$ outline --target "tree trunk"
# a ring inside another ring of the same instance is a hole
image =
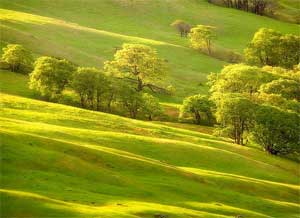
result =
[[[141,79],[139,77],[138,79],[138,85],[136,90],[138,91],[136,92],[141,92],[143,89],[143,83]]]
[[[201,117],[199,112],[197,111],[195,112],[194,113],[195,117],[195,121],[197,125],[200,125]]]

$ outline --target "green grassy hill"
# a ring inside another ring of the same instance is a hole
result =
[[[207,74],[213,71],[219,71],[226,63],[204,55],[190,49],[188,40],[180,38],[170,25],[175,19],[183,19],[193,25],[203,24],[216,26],[218,37],[216,41],[216,46],[241,52],[257,30],[261,27],[272,28],[287,33],[297,33],[299,29],[298,25],[281,22],[276,20],[233,9],[219,7],[208,3],[204,0],[155,0],[151,1],[135,0],[71,0],[53,0],[49,1],[31,0],[24,1],[20,0],[2,0],[0,14],[2,38],[1,46],[7,43],[20,43],[32,50],[38,55],[44,54],[68,58],[78,64],[85,66],[96,66],[101,67],[104,61],[112,58],[116,48],[127,42],[144,43],[157,48],[159,55],[168,60],[171,67],[171,71],[168,79],[177,89],[176,96],[162,100],[172,102],[180,102],[182,98],[193,93],[204,93],[208,91],[205,83]]]
[[[201,217],[205,218],[234,217],[238,215],[249,218],[271,217],[294,218],[298,217],[300,207],[299,164],[269,155],[254,148],[242,147],[222,140],[193,127],[189,128],[185,125],[158,124],[129,119],[118,116],[35,100],[25,97],[34,97],[34,93],[27,89],[24,76],[5,71],[1,73],[1,165],[1,217],[102,217],[154,217],[159,214],[171,217]]]
[[[166,216],[170,218],[233,218],[239,215],[246,218],[299,218],[300,206],[300,180],[299,163],[266,154],[258,148],[234,145],[230,140],[214,137],[211,128],[178,123],[138,121],[114,115],[58,104],[45,102],[28,87],[28,77],[7,71],[0,71],[0,165],[1,169],[0,194],[0,216],[6,218],[67,217],[98,218],[156,218]],[[259,27],[268,27],[287,33],[297,33],[299,26],[232,9],[224,8],[209,4],[204,0],[68,0],[1,0],[0,14],[1,48],[8,43],[19,43],[33,51],[35,56],[48,55],[67,58],[80,65],[102,67],[104,61],[112,58],[116,48],[125,42],[142,43],[155,47],[158,51],[159,56],[168,60],[171,70],[168,79],[177,89],[176,96],[160,96],[163,103],[168,109],[170,114],[177,114],[177,104],[183,97],[196,93],[206,93],[208,88],[205,84],[207,74],[213,71],[218,71],[227,63],[199,53],[189,48],[188,40],[179,37],[169,24],[176,19],[182,19],[192,24],[209,24],[217,27],[218,37],[215,42],[217,47],[228,49],[241,53]]]

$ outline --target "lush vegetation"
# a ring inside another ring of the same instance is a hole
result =
[[[145,44],[156,49],[160,58],[166,59],[170,66],[170,72],[167,81],[176,88],[176,96],[160,97],[164,102],[175,103],[180,103],[184,97],[194,94],[207,94],[206,77],[210,72],[220,71],[225,63],[219,59],[224,60],[228,59],[225,54],[231,56],[231,51],[241,54],[257,30],[263,26],[284,33],[298,33],[298,26],[251,14],[235,10],[214,6],[203,0],[198,1],[182,0],[171,1],[161,0],[154,0],[151,4],[144,1],[130,0],[117,1],[111,0],[98,1],[92,0],[85,2],[78,0],[72,1],[66,0],[41,1],[35,0],[29,0],[25,2],[21,0],[2,0],[1,5],[3,9],[0,14],[2,33],[0,46],[4,46],[8,43],[16,43],[21,44],[39,56],[53,56],[67,59],[81,66],[102,68],[105,60],[112,60],[116,49],[120,48],[125,43],[133,43]],[[192,26],[201,25],[207,25],[215,27],[217,37],[214,42],[215,47],[223,52],[218,52],[219,60],[190,49],[189,39],[180,37],[171,25],[177,18]],[[69,8],[68,12],[65,8]]]
[[[42,217],[46,215],[65,217],[117,217],[153,217],[158,214],[173,217],[231,217],[239,215],[247,217],[296,217],[299,210],[298,195],[300,191],[299,184],[299,164],[286,160],[267,155],[256,149],[239,147],[206,134],[200,133],[196,130],[188,130],[124,118],[118,116],[33,100],[2,93],[1,132],[2,136],[1,151],[2,172],[1,193],[1,212],[3,217],[21,217],[25,215],[33,217]]]
[[[147,217],[159,218],[180,217],[256,217],[295,218],[299,216],[300,104],[300,38],[297,32],[298,25],[285,23],[241,11],[218,7],[203,1],[178,0],[174,1],[158,0],[147,3],[136,0],[70,1],[4,1],[0,16],[3,35],[1,42],[2,51],[0,63],[1,95],[1,148],[0,216],[11,218],[24,217]],[[228,6],[264,15],[270,5],[270,1],[228,1]]]

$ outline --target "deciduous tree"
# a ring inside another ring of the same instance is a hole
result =
[[[32,70],[33,58],[31,52],[23,47],[22,45],[16,44],[8,44],[7,46],[3,48],[3,51],[2,60],[9,64],[10,70],[14,72],[28,73]]]
[[[216,104],[216,117],[222,128],[229,129],[232,131],[230,134],[234,139],[235,143],[243,145],[244,144],[244,140],[243,136],[246,131],[250,130],[254,118],[255,104],[247,98],[239,94],[235,93],[226,94],[222,95],[220,100]]]
[[[296,151],[300,152],[300,140],[299,136],[300,128],[300,118],[299,114],[292,112],[286,111],[272,106],[266,105],[261,105],[256,109],[255,123],[254,128],[252,132],[254,138],[259,144],[263,146],[265,150],[272,154],[283,154],[290,153]]]
[[[142,110],[143,113],[150,121],[153,120],[153,117],[161,115],[163,112],[161,105],[159,104],[159,100],[153,96],[147,93],[144,93],[142,96],[143,103]]]
[[[123,79],[132,84],[137,92],[140,92],[146,88],[147,88],[153,91],[167,91],[166,87],[164,82],[166,77],[167,69],[166,61],[162,59],[157,56],[157,52],[153,49],[151,47],[139,44],[124,44],[122,48],[115,53],[113,61],[109,61],[105,62],[105,71],[116,77]]]
[[[44,96],[46,96],[50,98],[54,98],[59,96],[70,81],[73,73],[75,72],[76,68],[73,64],[68,61],[64,59],[58,59],[51,57],[44,56],[39,58],[38,58],[34,64],[34,69],[30,76],[30,88],[38,91]]]
[[[192,28],[190,34],[189,33],[191,44],[191,46],[195,49],[207,49],[208,54],[211,54],[212,41],[216,36],[215,32],[215,28],[211,26],[199,25],[195,26],[197,27]]]
[[[180,109],[180,117],[185,116],[183,115],[189,113],[193,115],[195,123],[199,125],[201,121],[205,119],[210,123],[212,122],[212,111],[213,103],[209,100],[208,96],[198,94],[200,95],[195,95],[185,98],[182,105]],[[201,116],[204,114],[205,118]]]
[[[176,20],[170,25],[175,28],[176,28],[176,29],[180,34],[181,37],[187,37],[189,32],[190,32],[191,28],[191,26],[187,23],[181,20]]]

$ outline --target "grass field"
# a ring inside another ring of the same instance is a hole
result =
[[[153,121],[149,122],[130,119],[115,115],[87,110],[60,104],[46,102],[28,87],[28,76],[0,70],[0,218],[51,218],[55,217],[108,218],[232,218],[240,216],[244,218],[300,218],[300,163],[267,154],[256,145],[242,146],[233,144],[230,139],[219,138],[212,135],[213,127],[198,126],[173,122]],[[168,113],[176,120],[179,104],[183,97],[196,93],[207,93],[206,76],[212,71],[218,71],[227,63],[199,53],[189,48],[187,39],[181,39],[169,25],[176,19],[182,19],[192,24],[207,24],[216,26],[218,35],[215,44],[219,47],[241,52],[259,27],[268,27],[287,33],[298,33],[299,26],[244,12],[212,5],[203,0],[30,0],[2,0],[0,12],[1,48],[8,43],[19,43],[32,50],[35,56],[48,55],[67,58],[80,65],[102,67],[103,61],[111,59],[117,47],[126,42],[143,43],[155,47],[161,57],[167,59],[170,65],[170,73],[167,79],[178,90],[174,96],[159,96]]]
[[[1,0],[2,9],[0,15],[1,23],[2,41],[1,45],[10,42],[23,44],[38,55],[50,55],[68,58],[78,64],[85,66],[95,66],[102,67],[103,61],[111,59],[115,51],[115,47],[119,47],[125,42],[144,43],[157,48],[159,55],[169,61],[170,71],[168,81],[177,88],[176,96],[161,99],[166,102],[180,102],[182,98],[193,93],[207,93],[207,88],[205,84],[207,74],[213,71],[219,71],[226,63],[204,55],[190,49],[187,39],[182,39],[169,25],[176,19],[182,19],[194,25],[203,24],[216,26],[218,36],[216,40],[216,46],[241,52],[257,30],[261,27],[272,28],[287,33],[299,33],[299,25],[286,23],[244,12],[233,9],[224,8],[212,5],[203,0],[175,0],[171,1],[161,0],[146,1],[142,0],[90,0],[86,1],[78,0],[69,1],[65,0],[40,1],[36,0],[29,0],[25,2],[21,0]]]
[[[233,217],[237,215],[256,218],[263,217],[298,217],[300,209],[299,200],[299,164],[270,155],[253,148],[238,146],[212,136],[207,128],[176,124],[143,122],[103,113],[90,111],[67,106],[30,99],[34,94],[24,86],[26,80],[24,76],[4,71],[1,74],[1,173],[1,213],[2,217],[110,217],[153,217],[158,214],[174,217]]]

